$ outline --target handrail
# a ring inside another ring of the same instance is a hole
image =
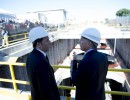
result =
[[[16,62],[18,63],[12,62],[0,62],[0,65],[9,65],[12,78],[13,79],[10,79],[0,78],[0,81],[4,82],[8,82],[13,84],[14,90],[17,94],[18,93],[18,89],[16,84],[18,83],[21,84],[29,85],[29,82],[27,81],[16,80],[15,77],[14,73],[13,66],[18,66],[16,67],[22,66],[20,67],[24,67],[27,65],[24,63],[20,63]],[[112,91],[105,91],[105,93],[109,94],[122,95],[126,96],[130,96],[130,93],[126,92]],[[108,71],[121,72],[125,72],[130,73],[130,69],[118,69],[108,68]],[[75,87],[65,86],[58,86],[59,89],[62,89],[75,90]],[[71,67],[69,66],[54,65],[51,67],[56,68],[65,68],[69,69]]]
[[[5,65],[11,65],[9,64],[13,65],[25,67],[27,65],[24,63],[20,63],[16,62],[18,63],[11,62],[13,63],[9,62],[0,62],[0,64]],[[108,71],[123,72],[130,73],[130,69],[120,69],[108,68]],[[56,68],[65,68],[69,69],[70,67],[71,66],[67,66],[59,65],[61,66],[57,65],[54,65],[51,67]]]
[[[7,37],[13,37],[22,36],[23,35],[25,37],[23,38],[17,39],[9,41],[7,42],[12,42],[22,40],[27,38],[27,34],[29,33],[22,33],[22,34],[12,35]]]
[[[15,40],[10,40],[6,41],[8,42],[9,45],[9,43],[18,41],[22,40],[27,39],[27,37],[28,33],[20,33],[22,34],[17,34],[9,36],[7,37],[10,38],[11,38],[19,36],[24,36],[23,38],[13,39]],[[4,38],[2,37],[0,37],[0,40]]]
[[[130,93],[126,92],[122,92],[114,91],[105,91],[105,93],[110,94],[121,95],[126,96],[130,96]],[[65,86],[58,86],[59,89],[63,89],[72,90],[76,90],[76,88],[75,87]]]

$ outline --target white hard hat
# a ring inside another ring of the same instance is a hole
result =
[[[98,44],[100,43],[101,36],[99,31],[95,28],[88,28],[82,32],[81,36],[90,40]]]
[[[34,28],[30,30],[29,35],[29,41],[32,42],[33,42],[37,39],[38,39],[48,36],[48,34],[43,27],[37,26],[39,27],[34,27]]]

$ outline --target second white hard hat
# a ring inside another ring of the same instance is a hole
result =
[[[88,28],[82,32],[81,36],[90,40],[98,44],[100,43],[101,36],[99,31],[95,28]]]
[[[29,35],[29,41],[32,42],[33,42],[37,39],[38,39],[48,36],[48,34],[43,27],[37,26],[39,27],[34,27],[34,28],[30,30]]]

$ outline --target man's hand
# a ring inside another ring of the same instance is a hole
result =
[[[76,56],[76,52],[74,50],[73,55],[73,60],[77,60]]]
[[[69,59],[72,60],[77,60],[76,55],[77,55],[75,51],[71,52],[71,54],[69,55]]]

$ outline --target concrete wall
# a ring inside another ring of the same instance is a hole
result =
[[[123,62],[123,63],[121,63],[122,64],[122,66],[127,67],[127,68],[130,68],[130,60],[129,59],[130,59],[130,39],[118,39],[116,40],[116,56],[118,54],[118,56],[121,58],[122,61],[119,62]],[[115,40],[114,39],[108,40],[111,43],[113,48],[114,48],[114,42],[115,42]],[[124,63],[124,64],[123,64]]]
[[[63,61],[74,47],[75,47],[78,41],[78,40],[64,39],[60,40],[62,39],[58,40],[52,43],[52,47],[51,48],[47,54],[49,58],[51,64],[54,65],[55,64],[56,65],[63,62]]]
[[[117,60],[122,68],[126,68],[130,69],[130,39],[117,39],[116,42],[117,46],[116,44],[115,56],[117,59]],[[130,92],[130,73],[124,73],[126,77],[126,82],[125,80],[123,91],[126,92]],[[111,47],[112,50],[114,47],[114,43],[115,41],[116,40],[112,39],[107,41],[110,43]],[[130,98],[128,97],[123,96],[127,99],[121,99],[124,100],[129,100]]]

